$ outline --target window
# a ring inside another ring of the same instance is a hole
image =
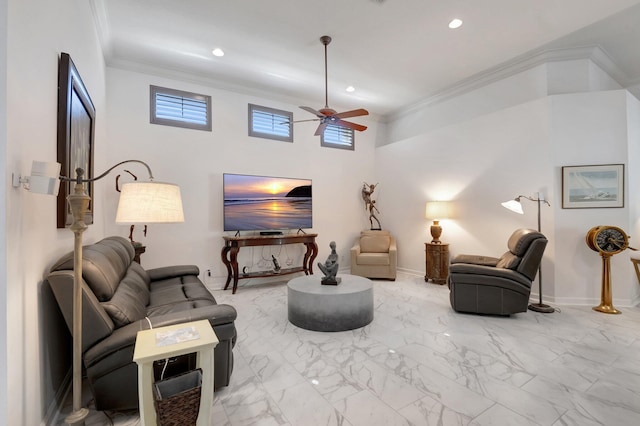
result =
[[[351,150],[354,150],[354,130],[352,129],[336,125],[328,124],[321,138],[321,146]]]
[[[289,112],[261,106],[249,104],[249,136],[278,140],[288,142],[293,142],[293,113]]]
[[[211,116],[211,97],[207,96],[178,90],[154,86],[150,86],[150,102],[151,106],[150,123],[157,124],[209,131],[212,131]]]

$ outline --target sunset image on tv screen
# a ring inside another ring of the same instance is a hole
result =
[[[300,179],[230,174],[223,174],[224,205],[224,231],[296,229],[306,229],[312,227],[312,190],[311,179]]]

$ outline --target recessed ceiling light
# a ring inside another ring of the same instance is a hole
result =
[[[345,90],[348,92],[353,92],[355,91],[355,87],[351,86],[347,86]]]
[[[448,25],[448,27],[451,29],[456,29],[462,26],[463,22],[463,21],[457,18],[452,19]]]
[[[224,52],[223,50],[219,48],[216,48],[212,50],[212,54],[215,56],[220,57],[224,56]]]

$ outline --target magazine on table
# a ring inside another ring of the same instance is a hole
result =
[[[200,335],[198,331],[195,326],[191,326],[168,331],[160,331],[156,333],[156,346],[162,347],[175,344],[199,339]]]

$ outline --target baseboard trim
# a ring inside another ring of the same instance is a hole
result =
[[[563,297],[559,298],[551,297],[547,297],[543,295],[543,302],[555,304],[562,306],[588,306],[592,307],[600,305],[601,299],[591,298],[577,298]],[[632,307],[637,306],[638,300],[626,299],[613,299],[612,304],[616,307]],[[539,299],[537,294],[532,293],[530,297],[531,300],[537,302]]]
[[[59,418],[64,402],[71,391],[72,377],[72,369],[69,369],[66,374],[65,377],[57,391],[55,396],[50,403],[47,410],[44,418],[41,422],[41,426],[53,426],[60,423]]]
[[[420,277],[424,277],[425,274],[424,271],[413,270],[411,269],[397,267],[397,272],[400,272],[411,276]]]

